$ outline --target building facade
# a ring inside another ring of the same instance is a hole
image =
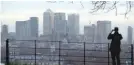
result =
[[[55,32],[58,34],[66,34],[66,32],[67,20],[55,20]]]
[[[47,9],[46,12],[43,13],[43,34],[46,35],[52,34],[52,30],[54,26],[54,13],[49,9]]]
[[[56,36],[57,40],[61,40],[62,38],[66,33],[67,22],[66,18],[65,13],[60,12],[58,13],[54,13],[54,25],[53,32],[53,36]]]
[[[30,36],[34,38],[37,38],[38,36],[38,17],[30,17],[29,24],[27,24],[31,27],[29,27],[30,29]]]
[[[69,14],[68,17],[68,24],[67,22],[68,27],[68,31],[69,35],[78,35],[79,33],[79,15],[77,14]]]
[[[54,16],[54,32],[58,34],[62,34],[66,33],[66,25],[67,21],[65,19],[65,13],[55,13]]]
[[[8,37],[8,25],[2,25],[1,30],[1,40],[2,45],[3,47],[4,43]]]
[[[31,34],[30,33],[30,25],[29,27],[30,21],[28,20],[26,21],[16,21],[16,39],[22,39],[20,40],[24,39],[28,39],[29,38]]]
[[[97,21],[97,43],[108,43],[109,41],[108,42],[107,37],[111,30],[111,21]]]
[[[133,28],[130,26],[128,26],[128,32],[127,36],[128,34],[127,39],[128,44],[132,44],[133,42],[132,43],[133,39]]]
[[[84,35],[86,43],[87,42],[91,42],[92,44],[95,40],[95,25],[93,24],[90,26],[84,26]]]

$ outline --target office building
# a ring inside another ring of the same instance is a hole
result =
[[[37,38],[38,36],[38,18],[36,17],[30,17],[29,24],[28,24],[30,27],[30,36],[33,38]]]
[[[54,16],[54,32],[57,34],[65,34],[66,32],[66,28],[67,20],[65,20],[65,13],[55,13]]]
[[[65,13],[59,12],[58,13],[54,13],[54,25],[53,32],[53,36],[55,36],[55,40],[61,40],[66,33],[67,22],[66,18]]]
[[[9,34],[8,38],[11,39],[16,39],[16,33],[14,32],[9,32]]]
[[[128,26],[128,33],[127,40],[128,44],[132,44],[133,38],[133,28],[130,26]]]
[[[52,34],[52,31],[54,27],[54,16],[53,12],[49,9],[47,9],[46,12],[43,13],[43,34],[46,35]]]
[[[67,25],[68,27],[68,31],[69,35],[78,35],[79,33],[79,15],[77,14],[69,14],[68,17],[68,21]]]
[[[108,42],[107,37],[111,30],[111,21],[97,21],[97,42],[100,43],[108,43],[109,41]]]
[[[1,40],[2,45],[3,47],[4,43],[8,37],[8,26],[6,25],[2,25],[1,30]]]
[[[55,32],[58,34],[66,34],[66,27],[67,21],[65,20],[56,20],[58,21],[54,21],[56,22],[55,25]]]
[[[84,33],[85,41],[88,42],[92,42],[92,44],[95,40],[95,25],[93,23],[91,26],[87,25],[89,26],[84,26]]]
[[[21,40],[25,39],[29,39],[31,35],[30,30],[30,21],[28,20],[26,21],[16,21],[16,39],[20,39]]]

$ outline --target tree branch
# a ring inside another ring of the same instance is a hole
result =
[[[84,8],[83,3],[80,1],[81,6]]]
[[[108,11],[104,12],[107,13],[115,9],[115,13],[116,17],[118,13],[117,3],[118,5],[119,1],[114,1],[112,2],[108,1],[91,1],[92,6],[93,4],[93,10],[92,8],[90,13],[94,13],[99,11],[100,10],[105,10],[105,9]],[[134,6],[132,6],[134,2],[130,1],[126,1],[126,12],[122,14],[125,16],[125,19],[129,12],[130,13],[132,11],[132,7]],[[46,1],[49,3],[57,3],[57,1]],[[82,7],[83,9],[84,7],[82,1],[80,1],[80,3]],[[69,1],[69,3],[74,4],[74,1]],[[109,2],[112,3],[112,5],[111,4],[107,3]],[[109,7],[108,7],[110,4],[112,6]],[[63,0],[62,2],[64,2]],[[107,6],[108,8],[107,10]]]
[[[98,1],[94,2],[93,0],[92,5],[93,3],[94,7],[92,10],[94,10],[90,13],[93,13],[99,11],[100,9],[104,10],[106,5],[106,1]]]

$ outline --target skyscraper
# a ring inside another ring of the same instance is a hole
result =
[[[54,20],[65,20],[66,18],[65,13],[60,12],[58,13],[54,13]]]
[[[55,13],[54,16],[54,31],[58,34],[65,34],[66,32],[66,27],[67,21],[65,19],[65,13]]]
[[[16,39],[15,36],[16,38],[16,33],[14,32],[9,32],[9,34],[8,38],[11,39]]]
[[[69,14],[68,17],[68,24],[67,22],[68,28],[69,28],[68,33],[72,35],[76,35],[79,34],[79,15],[77,14]]]
[[[55,21],[55,32],[58,34],[66,34],[66,27],[67,21],[65,20],[57,20],[59,21]]]
[[[52,34],[52,30],[54,25],[54,16],[53,12],[49,9],[47,11],[43,13],[43,34],[46,35]]]
[[[111,30],[111,21],[97,21],[97,42],[100,43],[108,43],[107,37]]]
[[[30,27],[30,36],[34,38],[38,37],[38,18],[36,17],[30,17],[29,24],[28,24]]]
[[[31,21],[27,20],[29,21],[16,21],[16,39],[20,39],[20,40],[24,39],[28,39],[29,38],[31,34],[30,33],[30,29],[29,22]]]
[[[66,20],[65,13],[60,12],[58,13],[54,13],[54,26],[53,31],[55,38],[56,36],[55,40],[61,40],[66,33],[66,26],[67,20],[66,22],[65,18]]]
[[[133,28],[130,26],[128,26],[128,33],[127,40],[129,44],[132,44],[133,38]]]
[[[85,41],[88,42],[92,42],[93,43],[95,39],[95,25],[93,24],[90,26],[84,26],[84,31]]]
[[[2,25],[1,29],[2,27],[1,32],[1,42],[3,46],[3,42],[5,42],[8,37],[8,26],[6,25]]]

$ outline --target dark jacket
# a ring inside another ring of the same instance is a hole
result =
[[[121,51],[120,44],[121,46],[121,40],[123,39],[122,35],[117,32],[116,32],[113,34],[110,33],[108,36],[108,40],[112,40],[111,43],[110,47],[110,51],[116,51],[114,52],[118,51],[117,52]]]

